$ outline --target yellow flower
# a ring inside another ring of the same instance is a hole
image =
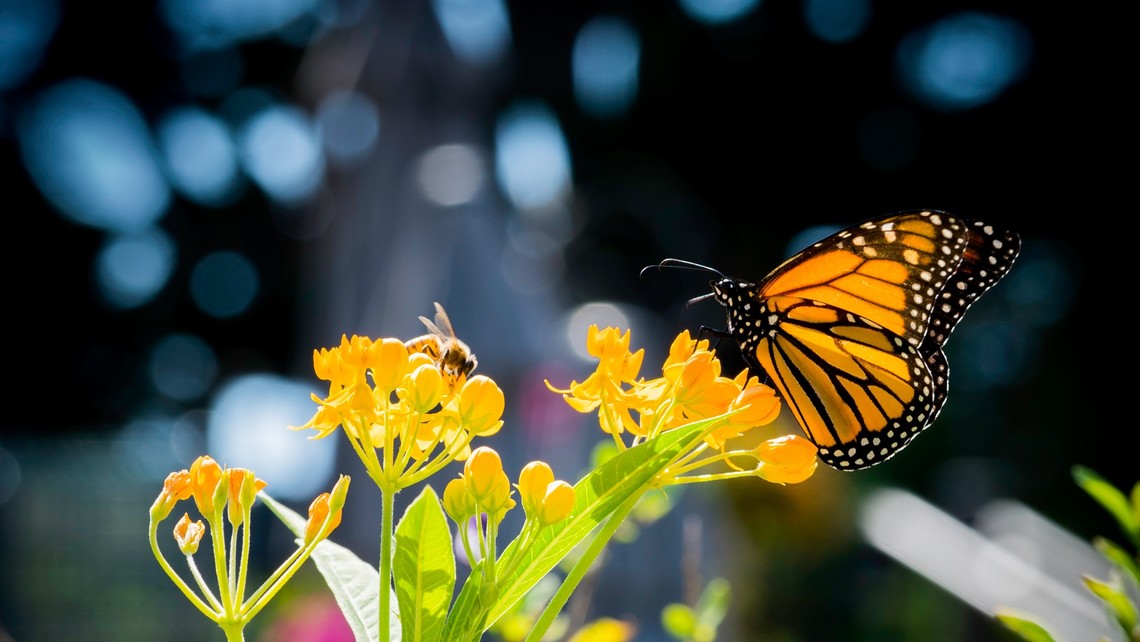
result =
[[[369,351],[367,364],[372,374],[375,389],[386,394],[390,393],[398,387],[408,369],[409,357],[407,350],[402,341],[391,338],[386,338],[373,344],[373,348]]]
[[[784,484],[801,482],[809,478],[814,472],[818,464],[817,447],[809,440],[793,434],[765,441],[759,444],[754,452],[759,462],[755,471],[758,476],[770,482]]]
[[[527,464],[520,473],[517,486],[524,511],[529,515],[535,514],[540,506],[546,493],[546,487],[555,480],[552,468],[544,461],[534,461]]]
[[[557,480],[547,484],[536,518],[544,525],[553,524],[569,516],[574,506],[576,497],[573,487],[568,482]]]
[[[463,475],[469,492],[474,498],[479,508],[495,521],[500,521],[505,513],[516,504],[510,497],[511,491],[510,483],[503,469],[501,459],[496,451],[485,446],[474,449],[465,463]]]
[[[516,487],[519,491],[521,501],[526,514],[544,525],[552,524],[567,517],[573,508],[575,500],[574,489],[567,482],[554,479],[553,471],[547,463],[540,461],[534,461],[526,465],[520,474]]]
[[[191,522],[188,514],[184,514],[175,527],[173,531],[174,537],[182,553],[186,555],[194,555],[197,551],[201,540],[206,531],[203,522],[199,520]]]
[[[631,392],[624,389],[621,385],[634,382],[638,375],[644,356],[644,349],[629,353],[630,331],[620,334],[616,328],[610,327],[600,331],[596,325],[591,325],[588,330],[587,345],[588,353],[600,359],[597,368],[582,382],[572,381],[567,389],[557,389],[546,380],[546,386],[553,392],[560,393],[570,406],[580,412],[588,412],[598,408],[601,427],[607,432],[619,434],[627,430],[637,434],[644,434],[630,415],[631,405],[635,400]]]
[[[781,407],[780,401],[771,387],[760,383],[756,377],[747,377],[746,369],[735,379],[738,383],[746,377],[743,388],[730,403],[728,409],[739,411],[729,417],[726,423],[713,430],[705,439],[706,443],[715,448],[723,450],[726,441],[739,436],[753,428],[771,423],[779,414]]]
[[[693,420],[724,414],[741,390],[733,379],[720,376],[721,368],[719,361],[712,352],[697,350],[681,367],[676,386],[673,409],[673,417],[667,427],[674,427]]]
[[[496,434],[504,423],[500,420],[505,408],[505,401],[503,392],[494,381],[483,375],[477,375],[467,380],[460,390],[459,396],[458,415],[464,429],[473,435],[488,436]]]
[[[477,513],[477,508],[475,499],[468,491],[466,482],[463,476],[450,481],[445,488],[443,499],[443,505],[446,513],[458,524],[462,525]]]
[[[438,367],[433,364],[426,364],[418,367],[407,375],[407,379],[400,392],[402,393],[401,399],[407,402],[418,413],[425,414],[434,409],[439,403],[444,393],[444,385],[443,376]]]

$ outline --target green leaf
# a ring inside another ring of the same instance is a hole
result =
[[[1109,561],[1119,567],[1132,578],[1134,582],[1140,585],[1140,566],[1138,566],[1135,559],[1123,548],[1111,541],[1105,538],[1098,537],[1093,539],[1093,546],[1097,550]]]
[[[1009,630],[1028,642],[1056,642],[1055,638],[1044,627],[1021,615],[1008,610],[995,613],[996,618]]]
[[[1131,632],[1137,624],[1137,612],[1129,597],[1122,587],[1115,583],[1106,582],[1086,576],[1082,579],[1087,588],[1091,591],[1106,604],[1118,622],[1126,632]]]
[[[672,603],[665,606],[661,614],[661,621],[663,629],[671,636],[679,640],[687,640],[691,638],[696,629],[697,619],[693,610],[684,604]]]
[[[508,545],[501,556],[500,563],[504,568],[514,565],[512,574],[499,577],[497,592],[483,588],[481,574],[473,571],[461,590],[445,627],[445,640],[474,640],[483,629],[473,627],[489,625],[503,614],[629,498],[650,488],[650,482],[682,454],[694,446],[702,437],[709,426],[722,418],[716,417],[687,425],[670,431],[610,458],[575,484],[575,507],[567,519],[542,529],[526,550],[518,550],[517,540]],[[482,618],[474,611],[485,602],[489,604],[489,611]],[[472,618],[480,619],[483,623],[475,623]]]
[[[430,486],[425,486],[420,495],[408,506],[396,529],[396,547],[394,561],[395,588],[400,611],[404,642],[434,642],[440,639],[447,612],[453,593],[456,574],[455,559],[447,520],[438,497]]]
[[[310,557],[324,578],[338,605],[342,611],[357,642],[375,642],[380,639],[377,609],[378,603],[379,577],[376,569],[356,556],[352,551],[326,539],[317,545]],[[307,519],[276,501],[262,491],[258,496],[300,540],[303,535]],[[392,621],[396,626],[389,639],[393,641],[400,641],[399,618],[393,616]]]
[[[1116,520],[1124,531],[1134,542],[1140,540],[1140,528],[1132,504],[1122,491],[1118,489],[1101,476],[1090,469],[1080,466],[1075,466],[1072,471],[1076,483],[1107,510]]]

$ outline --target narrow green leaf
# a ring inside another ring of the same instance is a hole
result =
[[[329,587],[357,642],[376,642],[379,638],[379,620],[377,612],[379,583],[379,577],[376,569],[356,556],[352,551],[326,539],[317,545],[311,557]],[[307,519],[274,500],[263,491],[258,496],[281,521],[300,539],[303,535]],[[394,642],[400,640],[399,617],[393,617],[392,621],[396,626],[389,639]]]
[[[1050,632],[1042,626],[1023,616],[1010,611],[1000,611],[994,615],[1006,628],[1028,642],[1057,642]]]
[[[1080,466],[1075,466],[1072,471],[1076,483],[1107,510],[1116,520],[1124,531],[1133,541],[1137,541],[1140,536],[1140,525],[1131,503],[1124,493],[1098,474],[1090,469]]]
[[[1135,559],[1123,548],[1111,541],[1105,538],[1098,537],[1093,539],[1093,546],[1097,550],[1109,561],[1119,567],[1127,574],[1131,577],[1133,582],[1140,586],[1140,566],[1138,566]]]
[[[400,611],[404,642],[434,642],[440,640],[447,611],[453,594],[456,574],[455,559],[447,520],[438,497],[430,486],[425,486],[422,492],[407,508],[396,529],[396,547],[394,561],[395,588]]]
[[[1086,576],[1082,579],[1087,588],[1106,604],[1116,619],[1126,632],[1131,632],[1137,624],[1137,614],[1136,609],[1129,597],[1122,587],[1114,583],[1105,582]]]

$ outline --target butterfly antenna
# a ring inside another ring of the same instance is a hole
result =
[[[682,269],[686,269],[713,273],[722,279],[726,278],[719,270],[697,263],[680,259],[666,258],[656,265],[651,265],[642,269],[640,273],[640,277],[644,277],[645,273],[653,269],[661,270],[667,268]]]

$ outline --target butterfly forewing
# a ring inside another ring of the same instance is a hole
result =
[[[967,223],[968,233],[968,242],[957,269],[947,282],[937,298],[931,314],[927,335],[923,343],[923,352],[930,352],[943,346],[951,333],[966,311],[981,295],[995,285],[1008,271],[1019,253],[1020,239],[1015,233],[981,221],[971,221]]]
[[[916,346],[923,341],[935,300],[962,261],[969,235],[966,226],[960,219],[941,213],[914,212],[868,222],[845,229],[812,246],[781,265],[761,283],[760,292],[762,297],[791,296],[822,303],[853,313],[881,326]]]

